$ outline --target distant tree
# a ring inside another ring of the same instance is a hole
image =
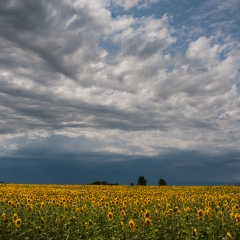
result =
[[[158,182],[158,185],[161,186],[167,186],[167,183],[164,179],[160,178]]]
[[[147,180],[143,177],[145,176],[139,176],[138,181],[138,185],[146,186],[147,182]]]
[[[90,185],[118,185],[118,183],[109,183],[106,181],[100,181],[102,182],[98,181],[96,181],[92,183],[87,184]]]
[[[130,183],[130,186],[134,186],[134,184],[132,183]]]

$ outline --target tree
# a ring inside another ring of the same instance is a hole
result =
[[[146,186],[147,182],[147,180],[143,177],[145,176],[139,176],[138,181],[138,185]]]
[[[167,183],[164,179],[160,178],[158,182],[158,185],[161,186],[167,186]]]

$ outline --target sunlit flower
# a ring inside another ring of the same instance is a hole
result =
[[[236,222],[239,227],[240,225],[240,214],[236,214],[235,217]]]
[[[113,213],[112,212],[108,212],[108,218],[109,220],[113,220]]]
[[[145,213],[144,214],[145,219],[146,218],[150,218],[150,213],[147,209]]]
[[[16,214],[14,214],[13,217],[12,221],[14,222],[18,219],[18,215]]]
[[[84,224],[85,230],[88,230],[89,229],[88,224],[86,221]]]
[[[151,220],[149,218],[145,218],[145,225],[147,226],[151,226],[152,224]]]
[[[193,230],[193,235],[196,236],[198,236],[198,232],[196,228]]]
[[[136,226],[134,221],[132,220],[130,220],[129,223],[129,227],[132,232],[134,232],[136,230]]]
[[[229,232],[227,232],[227,238],[231,240],[233,240],[232,234]]]
[[[200,210],[197,210],[197,213],[198,217],[203,218],[204,216],[204,211],[202,209],[198,209]]]
[[[5,221],[6,219],[6,214],[4,212],[2,215],[2,221]]]
[[[22,223],[21,219],[19,218],[14,222],[16,227],[20,227]]]
[[[125,210],[122,210],[121,213],[124,218],[126,218],[126,214]]]
[[[120,223],[121,228],[124,229],[124,222],[122,220]]]

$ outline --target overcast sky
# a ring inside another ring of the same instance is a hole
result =
[[[87,183],[99,180],[123,184],[136,183],[139,176],[144,175],[149,184],[155,185],[160,177],[171,183],[206,181],[211,182],[240,182],[240,6],[239,0],[78,0],[0,0],[0,181],[30,183]]]

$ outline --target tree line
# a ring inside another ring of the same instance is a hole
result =
[[[118,185],[118,183],[109,183],[106,181],[96,181],[92,183],[87,184],[90,185]],[[135,184],[141,186],[145,186],[147,185],[147,181],[144,176],[139,176],[138,181],[137,179],[137,184]],[[167,186],[167,182],[163,179],[161,177],[158,181],[158,185],[161,186]],[[129,184],[132,186],[134,186],[134,184],[132,183]]]
[[[138,185],[142,186],[146,186],[147,185],[147,181],[144,176],[139,176],[138,181],[137,179]],[[163,179],[161,177],[158,181],[158,185],[161,186],[167,186],[167,182]]]

